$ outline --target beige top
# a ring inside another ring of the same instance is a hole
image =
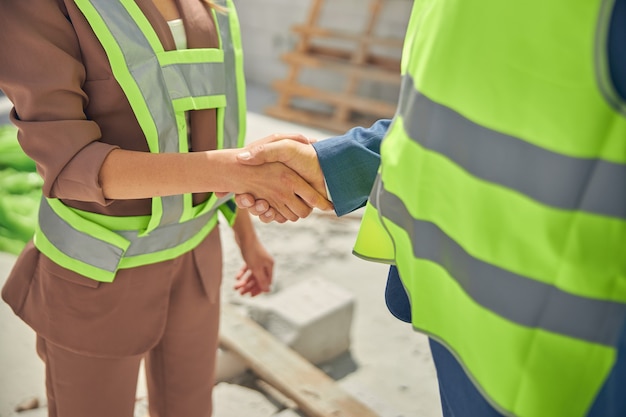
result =
[[[184,26],[182,19],[176,19],[167,22],[175,42],[176,48],[177,50],[187,49],[187,41]]]

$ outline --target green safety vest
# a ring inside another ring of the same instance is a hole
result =
[[[614,0],[579,1],[415,0],[401,62],[403,82],[397,113],[381,146],[381,167],[366,209],[354,252],[360,257],[396,264],[411,303],[413,327],[447,346],[484,397],[504,415],[527,417],[585,416],[615,363],[618,341],[626,315],[626,104],[617,96],[607,71],[606,38]]]
[[[148,143],[150,152],[189,152],[185,111],[216,108],[218,124],[218,148],[229,148],[242,146],[245,134],[245,96],[241,41],[236,13],[232,0],[222,0],[215,2],[228,8],[228,13],[214,13],[220,40],[220,48],[205,48],[165,51],[150,23],[133,0],[75,0],[77,5],[88,21],[105,50],[115,77],[128,99]],[[79,210],[68,206],[58,199],[42,198],[34,242],[38,249],[57,264],[98,281],[112,282],[119,268],[129,268],[172,259],[194,248],[207,236],[217,223],[218,209],[232,221],[236,209],[230,197],[218,198],[214,195],[199,205],[193,206],[191,194],[152,198],[152,215],[126,217],[110,216]]]

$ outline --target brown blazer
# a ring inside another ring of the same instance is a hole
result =
[[[111,150],[118,148],[148,152],[146,140],[124,94],[115,79],[103,49],[86,20],[72,0],[2,0],[0,4],[0,87],[14,104],[10,119],[19,129],[19,141],[25,152],[34,159],[44,180],[43,192],[46,197],[60,198],[67,204],[83,210],[112,215],[142,215],[150,213],[150,200],[105,200],[98,178],[102,163]],[[143,352],[156,342],[164,325],[171,274],[175,260],[119,272],[113,284],[101,284],[55,265],[30,243],[19,257],[3,290],[3,297],[13,310],[46,339],[74,350],[97,355],[128,355]],[[184,20],[189,48],[218,46],[218,36],[209,9],[199,0],[177,0]],[[218,297],[221,268],[219,233],[216,229],[199,247],[184,256],[194,256],[197,271],[188,271],[192,275],[199,273],[213,301]],[[215,110],[190,111],[191,148],[195,151],[215,149],[216,137]],[[166,50],[174,49],[175,45],[167,24],[150,0],[135,1],[153,26]],[[207,195],[194,195],[196,203],[204,199]]]

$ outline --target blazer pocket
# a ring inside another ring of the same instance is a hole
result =
[[[58,265],[45,256],[40,256],[40,267],[47,273],[52,276],[74,284],[96,289],[100,286],[101,282],[95,280],[84,276],[67,269]]]
[[[31,241],[26,246],[22,252],[18,257],[2,289],[2,298],[12,309],[18,316],[21,316],[23,306],[31,288],[32,282],[37,271],[40,254]]]

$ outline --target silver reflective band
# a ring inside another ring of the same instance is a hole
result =
[[[125,58],[126,64],[140,90],[157,128],[160,152],[178,152],[178,133],[174,110],[170,101],[186,97],[213,95],[224,95],[226,82],[224,63],[198,63],[168,64],[162,68],[148,40],[120,2],[104,0],[93,0],[92,4],[104,21],[117,42]],[[224,24],[229,25],[227,19]]]
[[[117,271],[121,258],[159,252],[175,247],[196,235],[216,213],[220,204],[230,197],[226,197],[218,201],[211,210],[201,216],[192,219],[186,222],[159,227],[148,235],[139,237],[137,231],[116,231],[116,233],[128,240],[130,244],[125,252],[121,249],[104,241],[76,230],[53,211],[45,198],[41,201],[39,214],[40,218],[40,227],[45,236],[59,251],[72,258],[110,272]]]
[[[39,212],[39,225],[46,238],[60,251],[73,259],[79,260],[109,272],[115,272],[124,253],[122,249],[116,246],[83,233],[75,229],[52,210],[46,198],[42,198],[40,203]],[[85,254],[87,254],[88,259],[83,259]]]
[[[184,202],[182,195],[172,195],[168,196],[164,196],[160,198],[163,212],[159,224],[160,226],[169,225],[175,224],[179,222],[184,211]]]
[[[162,74],[160,65],[153,49],[138,25],[119,1],[97,0],[92,0],[91,3],[105,22],[108,29],[116,40],[125,60],[126,64],[142,95],[157,129],[159,148],[159,152],[178,152],[178,135],[175,115],[164,79]]]
[[[226,92],[225,79],[226,79],[224,63],[192,63],[188,64],[174,64],[162,66],[163,76],[168,87],[170,97],[174,100],[179,98],[224,95]],[[191,80],[202,80],[202,82],[194,82]]]
[[[580,210],[600,215],[626,219],[626,166],[599,159],[589,159],[575,158],[552,152],[511,136],[493,131],[472,122],[451,109],[436,103],[417,91],[410,76],[404,76],[398,112],[403,117],[405,130],[413,141],[428,149],[442,154],[476,177],[505,186],[544,204],[566,210]]]
[[[236,60],[234,48],[234,40],[232,34],[232,28],[230,23],[228,14],[218,13],[216,15],[224,52],[224,66],[232,70],[226,72],[226,87],[227,105],[225,109],[224,132],[224,148],[234,148],[238,147],[238,139],[240,134],[239,127],[240,123],[239,116],[240,106],[238,93],[237,89],[241,87],[237,81],[236,67]],[[217,0],[216,4],[224,7],[228,7],[226,0]],[[235,11],[229,11],[230,14]]]
[[[432,261],[445,269],[473,300],[493,312],[516,323],[529,327],[537,328],[608,346],[617,346],[626,314],[626,304],[603,300],[592,299],[571,294],[554,287],[511,272],[474,258],[445,233],[435,224],[413,218],[400,198],[385,189],[378,177],[370,201],[384,217],[406,231],[412,241],[413,257]]]
[[[131,242],[131,243],[124,256],[128,257],[158,252],[164,250],[177,246],[195,236],[209,221],[216,213],[220,205],[230,199],[230,197],[224,197],[215,204],[211,210],[201,216],[192,219],[183,223],[179,223],[162,226],[156,229],[146,236],[139,237],[137,231],[117,231],[117,233]]]

